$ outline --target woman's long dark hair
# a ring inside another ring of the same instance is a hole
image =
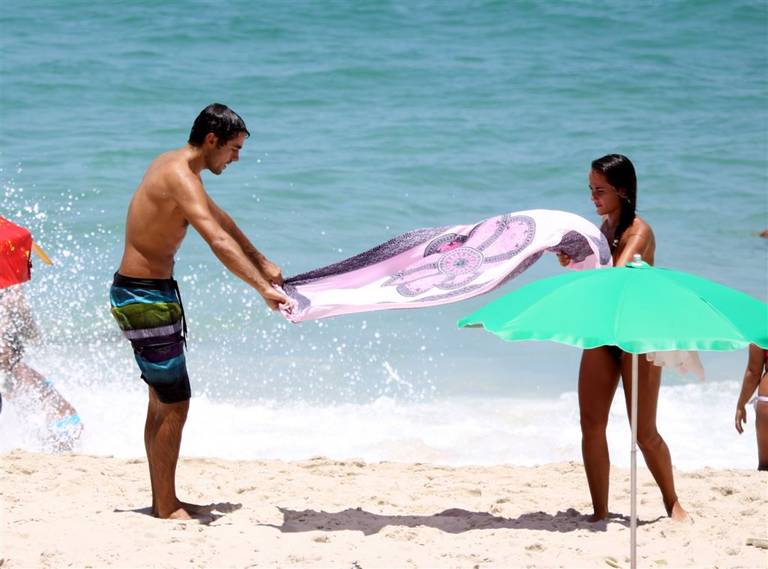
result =
[[[610,245],[612,251],[617,247],[623,233],[633,222],[636,216],[637,182],[635,170],[633,164],[626,156],[619,154],[609,154],[593,161],[591,165],[592,170],[602,173],[610,184],[618,191],[623,191],[624,196],[620,196],[620,211],[619,222],[614,234],[614,238]]]

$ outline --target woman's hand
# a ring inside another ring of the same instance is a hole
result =
[[[746,415],[746,410],[744,405],[742,405],[737,407],[735,415],[735,427],[739,434],[743,434],[743,428],[742,424],[746,424],[747,420]]]

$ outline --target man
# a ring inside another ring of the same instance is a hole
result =
[[[110,292],[113,315],[131,344],[144,381],[149,385],[149,404],[145,430],[145,441],[153,498],[152,513],[159,518],[186,519],[203,516],[205,508],[180,502],[175,493],[175,471],[191,394],[183,350],[186,337],[186,322],[176,281],[172,277],[174,258],[190,224],[202,236],[222,263],[233,273],[256,289],[271,309],[288,300],[272,287],[283,283],[282,271],[258,251],[226,213],[216,205],[206,192],[200,174],[205,169],[219,176],[231,162],[237,161],[245,140],[249,133],[241,117],[224,105],[212,104],[205,108],[195,120],[186,146],[160,155],[149,166],[130,203],[127,216],[124,254]]]

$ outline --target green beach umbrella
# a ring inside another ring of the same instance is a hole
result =
[[[459,327],[482,327],[507,341],[538,340],[553,341],[581,348],[616,346],[633,355],[632,368],[631,421],[632,438],[631,471],[631,566],[636,568],[636,470],[638,353],[683,350],[727,351],[744,348],[753,343],[768,349],[768,305],[736,290],[690,274],[649,266],[637,256],[628,266],[569,273],[531,283],[485,306],[459,321]]]
[[[624,267],[567,273],[531,283],[487,305],[459,321],[459,327],[480,326],[506,340],[548,340],[583,348],[612,345],[631,353],[676,350],[728,351],[744,348],[750,343],[768,345],[768,306],[744,293],[691,274],[650,266],[640,260]]]

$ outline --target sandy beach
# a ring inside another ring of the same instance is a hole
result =
[[[611,510],[618,514],[607,523],[592,525],[581,518],[589,511],[589,499],[581,464],[566,463],[537,466],[449,467],[431,464],[373,463],[317,457],[302,461],[233,461],[197,458],[181,459],[177,475],[181,499],[214,505],[212,523],[160,521],[148,515],[149,495],[145,460],[75,455],[51,455],[14,451],[1,456],[2,536],[0,566],[4,569],[28,567],[318,567],[350,568],[431,567],[628,567],[629,472],[621,469],[612,470]],[[677,473],[678,492],[692,516],[692,524],[675,524],[663,516],[659,493],[647,470],[639,469],[639,567],[768,567],[768,550],[747,544],[748,538],[768,539],[768,475],[754,471],[706,469]]]

